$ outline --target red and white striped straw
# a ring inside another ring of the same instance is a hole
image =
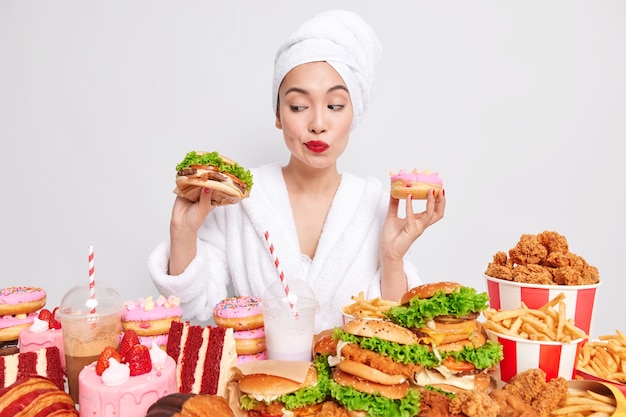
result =
[[[88,252],[89,274],[89,283],[90,299],[95,301],[95,279],[94,256],[94,248],[90,245],[88,248]],[[96,311],[95,305],[91,310],[91,314],[94,314]]]
[[[283,287],[291,308],[294,308],[294,304],[290,295],[290,290],[282,268],[280,267],[280,263],[279,259],[276,254],[274,246],[269,237],[269,232],[265,230],[264,236],[269,248],[270,254],[272,255],[275,267],[278,273],[280,281],[283,285]]]

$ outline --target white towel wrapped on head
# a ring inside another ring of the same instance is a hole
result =
[[[273,85],[273,108],[276,112],[278,101],[278,90],[283,79],[290,70],[299,65],[312,62],[324,61],[329,63],[339,74],[343,79],[349,91],[353,107],[354,116],[352,124],[353,129],[361,119],[370,102],[377,68],[382,52],[382,45],[372,28],[361,18],[356,13],[340,10],[335,10],[322,13],[315,16],[301,25],[280,47],[275,58]]]

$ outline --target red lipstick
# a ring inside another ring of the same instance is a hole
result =
[[[326,142],[314,140],[312,141],[306,142],[304,145],[311,151],[315,153],[321,153],[325,151],[329,148],[329,146]]]

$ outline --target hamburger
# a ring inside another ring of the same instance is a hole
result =
[[[328,355],[328,362],[333,368],[330,386],[331,397],[338,403],[349,411],[372,416],[413,416],[419,414],[419,392],[410,387],[410,378],[424,367],[420,363],[420,357],[428,354],[428,349],[424,346],[417,344],[417,336],[407,329],[388,321],[361,319],[356,319],[347,323],[343,327],[335,329],[332,338],[337,342],[333,355]]]
[[[194,202],[198,201],[202,188],[208,188],[212,190],[212,203],[216,205],[233,204],[249,196],[253,183],[253,177],[251,173],[232,160],[216,152],[190,151],[176,167],[176,186],[175,193]]]
[[[239,388],[242,394],[240,398],[240,409],[247,411],[249,417],[281,417],[285,416],[296,417],[315,415],[321,408],[323,403],[328,399],[330,371],[328,365],[322,360],[318,359],[311,365],[305,379],[302,383],[275,375],[263,374],[251,374],[243,376],[239,381]]]
[[[482,326],[477,320],[483,310],[487,309],[489,299],[487,293],[478,293],[472,288],[453,282],[439,282],[419,286],[411,289],[404,294],[398,306],[391,307],[386,313],[388,319],[414,333],[421,345],[429,348],[430,354],[427,360],[420,362],[425,367],[414,375],[413,382],[421,386],[433,386],[448,392],[457,392],[463,390],[487,390],[490,383],[490,376],[503,356],[501,345],[487,340]]]

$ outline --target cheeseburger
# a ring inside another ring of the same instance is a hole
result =
[[[328,356],[328,362],[333,368],[330,392],[333,399],[351,412],[364,412],[369,416],[386,416],[417,415],[419,411],[419,391],[410,388],[410,379],[423,368],[419,363],[419,357],[428,354],[428,349],[418,344],[416,335],[407,329],[387,321],[360,319],[355,319],[336,329],[332,337],[336,342],[335,355]]]
[[[199,152],[193,151],[186,154],[185,159],[176,166],[177,175],[175,193],[192,201],[198,201],[202,188],[208,188],[212,190],[212,202],[216,205],[233,204],[249,196],[253,183],[253,178],[251,173],[232,160],[216,152]]]
[[[297,417],[315,415],[320,409],[322,403],[328,399],[328,387],[330,371],[327,364],[321,360],[317,360],[309,369],[305,379],[302,383],[278,376],[266,374],[252,374],[243,376],[239,381],[239,388],[242,394],[240,398],[240,408],[247,411],[249,417]]]
[[[391,321],[413,332],[421,345],[428,347],[432,356],[427,362],[423,361],[424,369],[414,375],[413,381],[420,386],[432,385],[446,391],[455,392],[461,390],[486,390],[489,386],[491,373],[502,358],[502,347],[497,343],[486,340],[485,333],[477,319],[482,311],[488,307],[488,297],[486,293],[478,293],[473,289],[454,282],[440,282],[418,286],[406,292],[400,301],[400,305],[392,307],[385,313]]]

